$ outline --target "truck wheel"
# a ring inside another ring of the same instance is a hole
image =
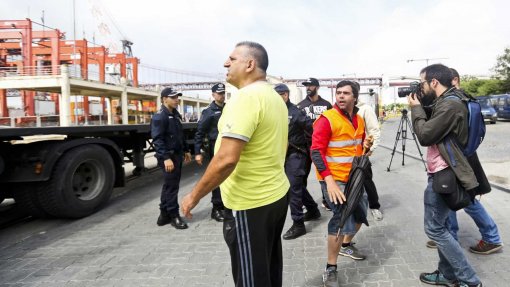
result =
[[[47,218],[51,216],[42,208],[37,195],[37,188],[36,184],[32,183],[26,183],[24,184],[19,184],[13,185],[11,191],[17,207],[20,210],[25,214],[35,217],[40,218]]]
[[[84,145],[72,149],[66,152],[59,160],[53,170],[51,179],[41,185],[38,195],[39,200],[44,210],[55,217],[75,218],[79,218],[87,216],[95,212],[104,204],[108,201],[111,195],[115,178],[115,174],[113,161],[110,155],[105,149],[98,145]]]

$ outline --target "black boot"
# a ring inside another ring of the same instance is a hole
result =
[[[187,229],[188,227],[188,226],[184,220],[177,214],[178,215],[172,215],[170,220],[170,224],[177,229]]]
[[[218,222],[223,222],[224,220],[224,209],[220,207],[213,206],[211,214],[211,218],[217,221]]]
[[[161,209],[160,214],[157,220],[157,225],[159,226],[163,226],[170,223],[171,222],[171,218],[168,215],[166,211],[162,210]]]
[[[308,221],[315,220],[321,217],[321,214],[318,208],[314,209],[316,210],[307,210],[307,211],[304,215],[304,221]]]
[[[299,222],[294,222],[290,229],[283,235],[283,239],[285,240],[289,240],[294,239],[306,234],[306,229],[303,221]]]

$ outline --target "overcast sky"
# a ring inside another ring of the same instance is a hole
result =
[[[362,76],[379,76],[383,74],[391,76],[415,75],[427,62],[419,61],[408,63],[408,59],[447,58],[442,60],[430,60],[429,63],[440,62],[455,67],[463,74],[489,74],[498,56],[506,46],[510,46],[510,24],[508,24],[510,1],[500,0],[488,1],[438,0],[420,1],[347,1],[333,0],[329,1],[205,0],[148,0],[144,1],[122,0],[76,0],[76,16],[77,38],[83,38],[83,31],[90,41],[95,34],[96,41],[117,43],[122,37],[114,26],[118,25],[123,35],[134,42],[133,52],[145,64],[177,69],[211,73],[224,73],[222,65],[236,43],[243,40],[257,41],[265,46],[270,56],[269,74],[286,78],[303,77],[338,77],[344,74]],[[69,39],[73,38],[72,0],[3,0],[0,19],[22,19],[28,16],[38,23],[44,10],[46,26],[61,28]],[[97,27],[104,22],[111,34],[107,37]]]
[[[133,54],[141,59],[142,64],[205,73],[226,73],[222,65],[237,42],[245,40],[257,41],[266,47],[270,60],[268,74],[287,78],[360,76],[417,76],[420,69],[426,65],[426,61],[407,62],[411,59],[430,59],[428,64],[440,62],[458,69],[461,74],[489,75],[498,55],[510,44],[510,26],[509,21],[510,1],[504,0],[473,1],[469,0],[430,0],[426,1],[402,0],[387,1],[367,0],[350,1],[332,0],[299,1],[237,0],[147,0],[143,1],[125,0],[76,0],[76,34],[78,40],[84,36],[90,41],[95,36],[96,41],[110,47],[117,45],[123,36],[133,42]],[[28,17],[40,23],[43,9],[46,26],[59,28],[66,33],[68,39],[73,39],[73,0],[3,0],[0,19],[22,19]]]

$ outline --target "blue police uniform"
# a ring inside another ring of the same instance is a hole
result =
[[[208,149],[207,147],[206,152],[211,159],[214,155],[214,148],[218,135],[218,122],[220,118],[222,113],[223,107],[218,105],[213,101],[202,113],[201,117],[198,123],[197,130],[195,137],[194,146],[195,150],[195,154],[200,154],[200,151],[203,146],[205,138],[208,138],[209,142]],[[223,209],[224,208],[221,196],[220,188],[216,187],[212,192],[211,202],[215,208]]]
[[[189,151],[183,133],[182,122],[182,118],[179,112],[174,109],[171,113],[169,109],[162,105],[160,110],[154,115],[151,121],[151,135],[153,139],[153,144],[156,152],[155,156],[158,162],[158,166],[162,168],[164,177],[164,183],[162,188],[160,206],[160,210],[170,217],[179,216],[178,193],[184,153]],[[169,172],[165,172],[164,160],[171,159],[174,165],[173,171]]]
[[[285,170],[290,183],[290,206],[292,219],[295,223],[302,224],[304,220],[303,204],[311,214],[315,214],[319,213],[317,204],[312,197],[306,187],[304,177],[307,176],[306,170],[307,158],[309,157],[307,141],[305,137],[305,132],[309,134],[312,133],[312,120],[306,116],[306,114],[288,100],[286,104],[288,109],[289,127],[288,141],[289,143],[285,164]]]

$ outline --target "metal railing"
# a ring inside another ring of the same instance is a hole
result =
[[[39,116],[8,117],[0,117],[0,128],[8,128],[31,127],[51,127],[60,126],[60,115],[41,115]],[[100,115],[78,116],[71,115],[68,116],[70,125],[73,126],[98,126],[107,125],[108,121],[106,115]],[[150,118],[145,117],[145,118],[140,117],[134,120],[135,123],[146,123],[150,122]],[[116,121],[114,124],[120,124],[121,122],[120,117],[117,123]]]
[[[0,77],[7,77],[30,76],[47,76],[60,75],[61,71],[60,66],[55,67],[51,66],[26,66],[24,67],[0,67]]]

